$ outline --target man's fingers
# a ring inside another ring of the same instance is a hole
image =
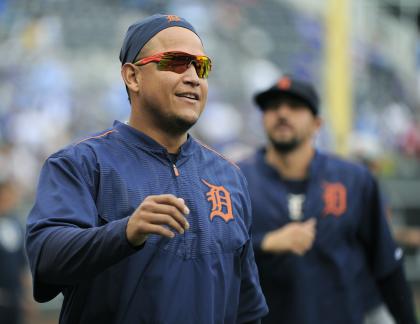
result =
[[[145,215],[145,222],[146,220],[149,224],[160,225],[166,225],[172,228],[178,232],[178,233],[183,234],[185,230],[183,226],[180,224],[172,217],[170,215],[164,214],[148,213],[150,214]]]
[[[155,234],[167,237],[168,238],[174,238],[175,236],[175,234],[169,229],[161,225],[149,224],[148,223],[146,228],[148,233],[151,234]]]
[[[305,242],[308,247],[311,247],[315,239],[315,233],[313,232],[309,233],[308,232],[305,238]]]
[[[185,217],[189,214],[189,210],[182,198],[178,198],[171,194],[165,194],[146,197],[133,214],[127,224],[126,234],[128,239],[133,245],[137,246],[143,242],[148,234],[155,234],[164,236],[172,239],[176,235],[171,231],[174,230],[181,234],[184,234],[185,230],[188,230],[190,226]]]
[[[315,227],[317,222],[316,218],[311,218],[302,223],[306,226],[309,227]]]
[[[179,198],[171,194],[162,194],[164,195],[150,196],[150,197],[153,201],[159,204],[163,204],[175,206],[179,211],[185,215],[188,215],[190,211],[189,210],[185,203],[185,201],[181,198]]]
[[[304,228],[306,232],[307,233],[312,236],[312,240],[313,239],[316,233],[316,220],[315,218],[311,218],[303,223]]]
[[[160,204],[156,204],[150,212],[154,214],[162,214],[167,215],[176,221],[182,228],[186,230],[189,229],[189,224],[184,215],[180,212],[178,208],[172,205]]]

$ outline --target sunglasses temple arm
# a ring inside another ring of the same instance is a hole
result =
[[[136,65],[144,65],[153,62],[160,62],[162,57],[160,54],[159,56],[155,55],[157,56],[146,57],[148,58],[141,59],[134,64]]]

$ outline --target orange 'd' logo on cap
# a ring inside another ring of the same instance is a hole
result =
[[[291,80],[289,78],[283,77],[285,78],[280,79],[277,84],[278,88],[282,90],[286,90],[290,88],[291,86]]]
[[[166,17],[169,23],[170,22],[174,22],[179,21],[182,19],[178,16],[174,15],[166,15]]]

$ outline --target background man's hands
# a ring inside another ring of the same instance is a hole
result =
[[[171,194],[164,194],[162,195],[148,196],[138,207],[134,213],[131,216],[127,224],[126,233],[128,241],[134,246],[139,246],[145,242],[149,234],[155,234],[164,236],[172,239],[175,235],[172,230],[174,230],[181,234],[190,227],[185,215],[189,215],[189,210],[182,198],[178,198]]]
[[[267,233],[261,244],[261,247],[263,251],[274,253],[279,253],[290,252],[299,255],[303,255],[312,247],[316,233],[316,219],[312,218],[304,222],[292,222],[274,231]]]

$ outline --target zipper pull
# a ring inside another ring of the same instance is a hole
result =
[[[178,177],[180,174],[178,169],[174,163],[172,164],[173,166],[173,168],[175,176]]]

